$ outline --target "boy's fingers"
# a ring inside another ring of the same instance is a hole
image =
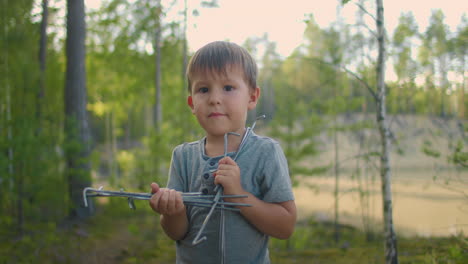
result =
[[[160,213],[159,207],[159,203],[161,198],[161,192],[157,192],[159,193],[154,194],[151,198],[150,203],[152,209],[159,213]]]
[[[231,175],[234,173],[235,174],[238,169],[239,168],[235,165],[230,165],[224,164],[219,166],[217,171],[216,172],[216,176],[218,175],[222,175],[226,176]]]
[[[185,206],[183,202],[182,195],[181,193],[175,190],[166,188],[161,188],[155,183],[151,184],[153,194],[149,202],[152,209],[156,212],[163,215],[168,214],[166,215],[171,215],[179,212]]]
[[[231,157],[227,156],[223,158],[219,161],[219,164],[226,164],[235,165],[236,163]]]
[[[214,180],[215,185],[224,185],[222,184],[223,178],[222,180],[223,175],[219,175],[218,177],[218,174]]]
[[[167,191],[164,191],[161,195],[160,199],[160,203],[159,208],[161,209],[161,213],[163,213],[163,214],[167,212],[168,204],[168,197],[169,195]]]
[[[165,207],[164,203],[163,198],[165,192],[165,188],[160,188],[159,191],[154,194],[153,195],[150,201],[152,208],[159,213],[163,213],[163,207]]]
[[[176,208],[178,209],[182,209],[184,207],[182,195],[180,193],[176,193]]]
[[[168,193],[168,200],[166,208],[167,213],[171,214],[173,212],[175,204],[175,191],[173,190],[169,190]]]
[[[172,190],[167,189],[169,190],[165,190],[163,196],[162,195],[163,202],[160,207],[161,207],[162,214],[172,215],[178,213],[183,206],[183,202],[181,194],[175,190],[170,189]]]
[[[151,194],[153,194],[159,191],[160,188],[158,184],[153,182],[152,184],[151,182]]]
[[[216,173],[216,178],[219,176],[226,176],[230,175],[230,171],[225,169],[220,169],[222,170],[218,170]]]

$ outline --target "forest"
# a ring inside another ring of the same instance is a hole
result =
[[[268,34],[239,43],[253,54],[259,66],[258,82],[262,92],[257,108],[250,113],[246,126],[250,126],[258,115],[266,114],[266,119],[258,122],[256,132],[279,140],[287,158],[299,213],[295,234],[287,240],[270,239],[271,263],[468,263],[468,196],[467,101],[468,18],[465,13],[455,31],[447,27],[443,10],[433,9],[427,28],[421,30],[412,12],[401,13],[398,25],[390,35],[385,29],[382,0],[343,0],[336,3],[342,8],[357,5],[356,24],[347,24],[339,17],[328,28],[319,27],[310,11],[304,20],[303,43],[287,57],[278,54],[276,43],[270,40]],[[121,198],[95,198],[91,209],[83,206],[82,188],[103,186],[107,189],[149,193],[151,182],[166,183],[173,147],[199,139],[204,135],[187,105],[186,65],[191,55],[186,35],[188,13],[196,14],[221,4],[217,0],[203,1],[187,10],[187,1],[135,0],[104,0],[98,9],[87,9],[83,0],[1,0],[0,105],[0,263],[175,263],[175,243],[165,236],[159,224],[159,218],[144,201],[136,201],[136,210],[129,209],[126,200]],[[435,215],[446,215],[453,221],[442,232],[428,231],[415,219],[405,220],[405,196],[431,202],[414,205],[408,212],[425,207]],[[164,15],[179,2],[184,2],[186,7],[178,19],[170,19]],[[385,68],[395,72],[395,78],[385,80]],[[452,202],[453,211],[444,211],[448,207],[440,201]]]

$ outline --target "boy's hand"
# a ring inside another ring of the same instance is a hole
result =
[[[172,216],[183,213],[185,210],[185,205],[184,205],[181,193],[171,189],[164,188],[160,188],[158,184],[152,182],[151,187],[151,193],[153,194],[149,202],[152,209],[156,212],[163,215]]]
[[[218,170],[216,170],[214,184],[220,184],[223,186],[225,194],[240,194],[244,191],[241,185],[240,176],[240,170],[236,162],[231,158],[227,156],[227,157],[222,158],[219,162]]]

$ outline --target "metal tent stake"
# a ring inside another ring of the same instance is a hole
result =
[[[130,209],[136,209],[134,204],[134,200],[150,200],[153,194],[149,193],[136,193],[120,191],[106,191],[101,188],[97,189],[90,187],[86,187],[83,191],[83,198],[84,206],[88,208],[88,203],[87,199],[90,197],[124,197],[128,199]],[[199,192],[189,192],[187,193],[181,192],[184,204],[192,206],[207,207],[211,208],[214,203],[213,199],[216,195],[204,195]],[[219,202],[215,208],[220,209],[232,211],[241,211],[234,206],[240,206],[247,207],[252,206],[249,204],[241,203]],[[221,198],[243,198],[248,197],[245,195],[222,195]]]
[[[196,245],[202,242],[207,239],[206,236],[200,237],[206,226],[213,212],[215,207],[219,204],[219,200],[223,198],[228,198],[222,196],[223,189],[221,185],[217,185],[214,190],[217,193],[213,201],[214,202],[209,212],[205,218],[199,231],[193,241],[191,245]],[[266,118],[265,114],[257,117],[252,126],[252,128],[248,128],[243,137],[240,144],[236,154],[233,160],[236,160],[248,137],[255,127],[257,120]],[[228,156],[227,155],[228,143],[228,136],[231,135],[241,136],[237,133],[229,132],[224,135],[224,157]],[[224,237],[222,237],[221,246],[222,250],[224,247]],[[222,219],[222,231],[224,236],[224,219]],[[223,208],[223,205],[220,206]]]
[[[214,190],[216,194],[214,199],[213,200],[213,204],[209,212],[205,218],[199,231],[194,239],[192,243],[192,245],[196,245],[207,239],[206,236],[200,237],[206,226],[209,220],[210,219],[215,207],[219,204],[223,191],[223,190],[222,186],[218,185],[217,185]],[[241,136],[237,133],[231,132],[229,132],[224,135],[224,157],[228,156],[227,155],[228,143],[228,135],[232,135]],[[221,205],[222,209],[225,206]]]

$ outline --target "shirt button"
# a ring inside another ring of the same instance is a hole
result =
[[[208,163],[211,165],[209,166],[214,166],[216,163],[212,161],[213,162]]]
[[[209,178],[209,174],[207,173],[206,173],[203,175],[204,179],[208,179]]]
[[[205,195],[209,194],[208,193],[208,189],[207,188],[203,188],[202,190],[202,194]]]

